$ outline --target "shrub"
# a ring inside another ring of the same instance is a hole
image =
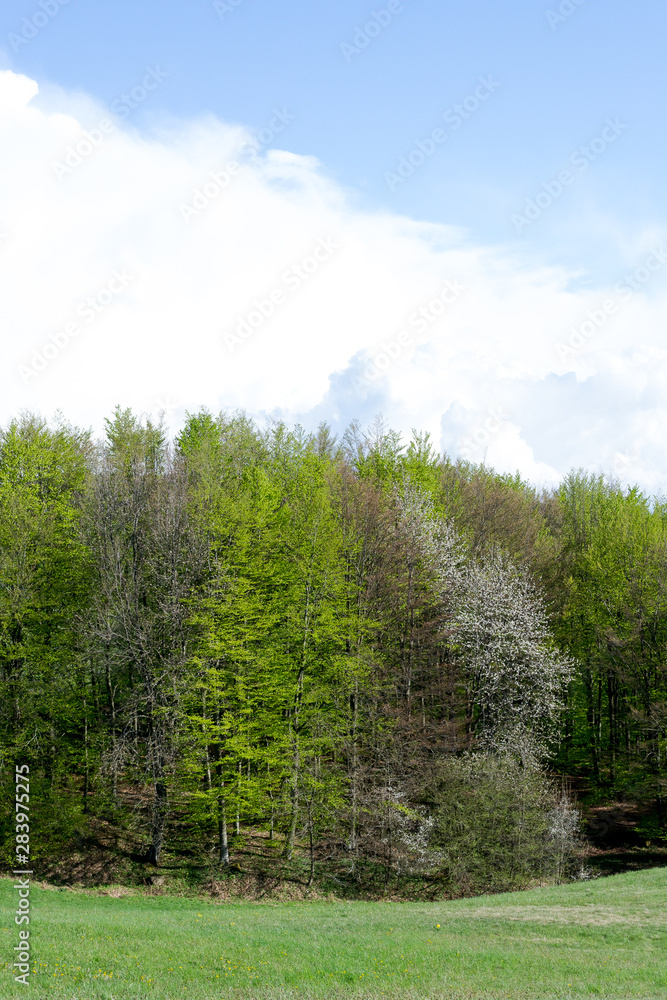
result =
[[[536,762],[520,759],[509,753],[470,754],[442,762],[424,792],[423,801],[429,808],[432,820],[428,833],[428,846],[442,856],[442,872],[454,891],[463,894],[508,891],[523,888],[537,881],[551,883],[577,876],[577,848],[580,844],[580,817],[567,795],[560,792]]]

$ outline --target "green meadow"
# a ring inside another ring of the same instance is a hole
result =
[[[210,998],[382,998],[531,998],[598,997],[651,1000],[667,997],[667,867],[557,887],[438,903],[218,903],[210,900],[139,894],[121,896],[33,887],[31,894],[31,941],[33,957],[29,988],[14,982],[10,962],[18,934],[12,915],[16,895],[9,880],[1,879],[3,962],[0,997],[61,997],[76,1000],[146,997],[203,1000]]]

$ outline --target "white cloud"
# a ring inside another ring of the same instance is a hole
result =
[[[60,407],[71,421],[99,427],[116,402],[152,413],[164,406],[176,426],[186,410],[242,407],[255,414],[279,413],[290,421],[370,419],[381,409],[393,427],[427,429],[447,451],[476,448],[471,457],[546,483],[576,465],[609,471],[655,490],[667,488],[664,460],[667,362],[664,340],[667,266],[661,266],[632,295],[609,288],[581,291],[580,275],[525,259],[514,248],[472,246],[458,229],[355,209],[314,159],[274,148],[253,155],[248,132],[210,117],[161,127],[147,136],[119,124],[107,132],[98,127],[108,113],[86,98],[61,98],[54,87],[42,106],[35,82],[9,71],[0,73],[0,127],[3,158],[0,203],[0,271],[3,308],[1,422],[27,408],[49,415]],[[619,306],[573,349],[567,342],[609,298]],[[634,267],[640,267],[661,237],[655,233],[634,247]],[[238,344],[241,320],[253,334]],[[289,147],[289,127],[275,141]],[[490,416],[498,427],[484,438]]]
[[[39,89],[37,83],[26,76],[7,71],[0,71],[0,112],[5,116],[24,110],[28,104],[37,94]]]

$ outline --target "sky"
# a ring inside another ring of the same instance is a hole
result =
[[[667,425],[667,200],[664,179],[667,114],[666,7],[657,0],[632,5],[615,0],[469,0],[399,0],[278,3],[264,0],[4,0],[0,19],[0,425],[24,411],[63,416],[98,433],[117,403],[180,427],[187,412],[244,409],[261,423],[277,418],[312,429],[325,420],[339,435],[353,418],[368,427],[379,413],[408,439],[412,428],[428,431],[437,449],[549,486],[578,466],[660,495],[667,490],[664,442]]]

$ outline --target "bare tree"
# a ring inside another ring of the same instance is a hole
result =
[[[115,762],[129,758],[150,783],[153,793],[150,838],[145,860],[158,864],[169,810],[169,782],[176,751],[181,697],[186,680],[193,636],[192,613],[187,601],[197,584],[205,561],[205,538],[194,530],[188,511],[187,478],[170,460],[158,428],[146,426],[119,412],[109,434],[110,442],[100,453],[100,466],[86,507],[86,538],[97,566],[96,597],[86,626],[90,642],[102,648],[122,680],[122,704],[115,705],[114,720],[122,719],[113,753]],[[124,426],[118,426],[121,415],[126,418]]]

